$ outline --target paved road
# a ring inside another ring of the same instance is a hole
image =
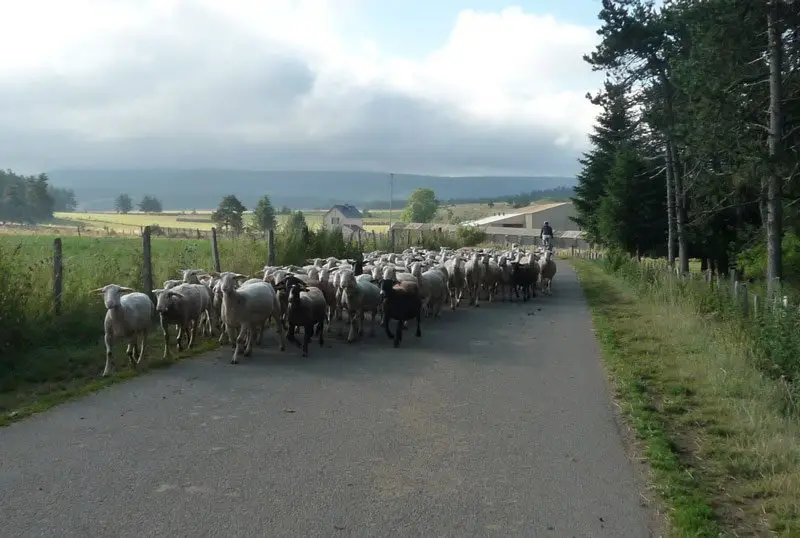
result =
[[[316,343],[305,361],[294,347],[279,357],[272,333],[263,348],[237,366],[228,365],[229,352],[217,353],[141,377],[0,430],[0,518],[3,537],[234,536],[308,537],[327,536],[516,536],[647,537],[649,516],[641,505],[640,488],[615,424],[590,327],[590,319],[573,271],[561,261],[552,297],[537,298],[533,303],[497,304],[444,313],[444,319],[424,325],[422,340],[409,333],[398,351],[384,335],[350,347],[339,340],[321,351]]]

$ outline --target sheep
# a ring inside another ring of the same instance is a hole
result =
[[[416,318],[417,323],[415,337],[421,337],[422,302],[418,285],[411,282],[399,282],[395,280],[384,279],[379,283],[380,293],[383,303],[383,309],[384,313],[383,324],[386,333],[389,338],[394,340],[394,348],[399,347],[401,341],[404,322]],[[390,331],[389,324],[391,319],[397,320],[394,336]]]
[[[295,278],[290,280],[291,286],[289,290],[288,304],[286,319],[289,327],[288,334],[288,340],[295,342],[294,330],[297,325],[302,326],[304,330],[302,349],[302,357],[308,357],[308,346],[313,336],[316,327],[319,334],[319,343],[322,348],[324,344],[324,326],[326,315],[326,302],[323,293],[319,288],[303,284],[300,280]]]
[[[480,259],[480,255],[478,252],[474,252],[469,261],[466,262],[465,267],[465,273],[468,291],[470,296],[468,304],[479,308],[479,303],[480,287],[484,278],[484,266]]]
[[[102,294],[105,305],[107,309],[104,319],[104,339],[106,350],[106,362],[102,376],[106,377],[110,373],[112,358],[112,349],[115,337],[129,340],[126,352],[131,366],[135,369],[143,357],[147,337],[152,324],[152,319],[155,307],[151,299],[145,294],[126,287],[115,284],[109,284],[92,292]]]
[[[420,286],[427,290],[427,308],[426,315],[436,318],[440,317],[440,313],[443,305],[447,300],[448,293],[447,274],[443,269],[432,268],[422,273],[419,278]]]
[[[531,296],[531,292],[535,298],[535,286],[537,274],[534,266],[516,261],[511,262],[512,272],[511,281],[515,296],[519,299],[519,290],[521,287],[523,294],[523,302],[526,302]]]
[[[544,259],[539,261],[541,284],[542,292],[547,295],[551,295],[552,289],[552,280],[556,273],[556,265],[554,260],[552,260],[552,251],[549,250],[544,253]]]
[[[204,313],[208,311],[211,305],[211,297],[207,288],[202,284],[182,284],[170,289],[156,289],[151,291],[157,296],[156,310],[159,314],[164,341],[163,359],[167,359],[169,355],[169,325],[174,324],[178,326],[177,343],[177,350],[182,351],[182,339],[185,334],[187,338],[186,349],[191,349],[193,344]]]
[[[252,352],[253,339],[260,340],[261,331],[270,318],[274,318],[280,343],[280,350],[285,352],[285,338],[282,324],[280,320],[280,307],[276,293],[273,287],[269,284],[262,282],[251,283],[246,286],[236,287],[236,280],[247,276],[235,273],[223,273],[220,280],[220,289],[222,293],[222,319],[225,325],[228,336],[234,348],[231,364],[237,364],[239,351],[243,347],[243,354],[248,357]],[[238,328],[240,334],[235,335]]]
[[[450,306],[451,310],[455,311],[456,307],[460,305],[464,291],[467,286],[465,268],[465,263],[463,259],[459,257],[449,259],[444,264],[448,274],[448,293],[450,300]]]

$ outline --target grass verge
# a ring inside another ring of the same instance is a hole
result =
[[[114,371],[106,378],[100,377],[105,361],[105,348],[102,344],[86,347],[60,348],[41,348],[19,357],[14,361],[33,366],[61,364],[59,372],[49,371],[46,376],[32,371],[11,390],[0,392],[0,427],[4,427],[29,416],[42,412],[62,403],[73,400],[126,380],[145,374],[151,370],[168,367],[183,359],[219,348],[216,339],[198,338],[192,350],[176,353],[173,329],[171,351],[173,356],[166,360],[162,359],[163,341],[161,334],[153,334],[149,339],[142,362],[135,371],[131,368],[124,353],[125,344],[121,342],[114,345]],[[229,346],[220,349],[228,350]]]
[[[667,508],[672,535],[681,537],[742,536],[800,536],[800,426],[795,417],[786,413],[787,388],[783,382],[766,378],[753,364],[752,353],[740,332],[680,305],[659,303],[654,296],[636,294],[624,281],[605,272],[598,263],[578,259],[574,263],[592,311],[593,320],[616,397],[638,437],[651,470],[653,484]]]

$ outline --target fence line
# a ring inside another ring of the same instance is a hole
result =
[[[635,263],[644,270],[656,271],[660,277],[666,280],[667,285],[680,285],[705,288],[703,291],[713,292],[734,308],[745,320],[756,319],[768,312],[782,314],[795,309],[800,316],[800,303],[793,308],[788,295],[784,294],[780,285],[770,301],[765,294],[750,290],[751,282],[740,280],[736,269],[730,268],[727,274],[714,272],[710,269],[682,274],[677,266],[670,267],[666,260],[631,256],[627,261]],[[603,250],[579,249],[573,247],[569,249],[558,249],[562,256],[590,260],[600,260],[605,258],[607,253]],[[673,293],[678,294],[678,287],[672,287]]]
[[[358,248],[358,252],[385,250],[395,252],[414,246],[455,246],[461,240],[456,233],[437,230],[392,230],[385,234],[362,231],[345,232],[342,238],[347,248],[353,249]],[[219,241],[222,239],[263,241],[266,246],[266,256],[261,263],[275,266],[278,255],[276,244],[276,232],[270,229],[264,237],[245,234],[233,235],[219,232],[213,227],[207,234],[196,232],[201,241],[207,238],[211,257],[211,265],[214,271],[220,272],[224,264],[220,252]],[[62,301],[65,277],[70,271],[70,264],[65,262],[62,237],[55,237],[53,241],[52,268],[52,313],[56,316],[62,315]],[[165,238],[154,234],[152,226],[144,226],[141,230],[141,278],[136,281],[143,291],[152,296],[152,289],[156,288],[156,277],[153,264],[152,238],[156,237]],[[174,240],[175,236],[165,237]]]

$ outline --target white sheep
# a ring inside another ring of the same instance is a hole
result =
[[[187,338],[186,349],[191,349],[204,316],[210,309],[212,298],[206,286],[202,284],[189,284],[185,283],[170,289],[157,289],[152,291],[157,296],[156,310],[159,314],[164,341],[164,359],[169,357],[169,325],[178,325],[178,331],[176,339],[178,352],[183,349],[182,342],[184,334]]]
[[[552,280],[556,273],[556,264],[554,260],[552,260],[552,252],[548,250],[545,253],[543,259],[539,260],[540,274],[542,292],[547,295],[551,295],[552,289]]]
[[[104,339],[106,350],[106,361],[103,376],[107,376],[111,368],[113,343],[115,338],[121,338],[129,340],[126,351],[130,364],[134,368],[138,365],[143,357],[147,337],[152,324],[152,319],[155,307],[152,301],[146,294],[115,284],[110,284],[92,291],[102,294],[105,305],[107,309],[104,320]]]
[[[274,318],[280,343],[280,350],[285,351],[286,342],[282,323],[280,319],[281,311],[276,292],[271,285],[263,282],[257,282],[236,288],[236,279],[247,279],[245,275],[234,273],[223,273],[220,279],[220,289],[222,293],[222,320],[225,325],[228,337],[233,344],[234,350],[231,362],[237,364],[239,351],[243,347],[243,355],[248,356],[252,353],[253,340],[259,341],[264,327],[270,318]],[[240,330],[237,337],[236,330]]]

